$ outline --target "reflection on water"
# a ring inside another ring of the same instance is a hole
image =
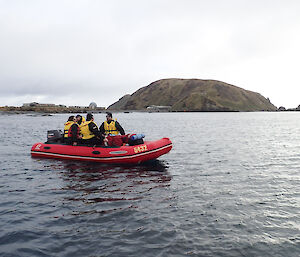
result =
[[[167,164],[161,161],[156,160],[137,166],[122,166],[106,165],[94,163],[87,163],[64,161],[60,161],[56,164],[51,164],[51,168],[59,171],[60,176],[64,182],[63,187],[59,189],[68,192],[64,198],[64,203],[70,205],[70,202],[80,202],[84,204],[83,210],[78,211],[78,206],[73,210],[72,215],[78,215],[90,213],[105,213],[116,210],[121,210],[125,208],[137,208],[137,203],[141,200],[145,200],[145,198],[150,197],[149,192],[155,189],[159,190],[161,195],[162,193],[160,189],[169,188],[172,177],[168,172],[168,168]],[[99,203],[107,203],[107,205],[99,205]],[[92,205],[98,203],[98,205]]]

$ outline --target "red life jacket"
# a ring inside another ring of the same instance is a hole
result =
[[[73,125],[69,128],[68,133],[68,138],[72,138],[73,134],[72,135],[72,130],[71,129]],[[77,123],[77,129],[76,138],[79,138],[80,133],[80,129]]]

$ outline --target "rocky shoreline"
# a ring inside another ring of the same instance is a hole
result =
[[[35,113],[46,114],[65,113],[76,113],[99,112],[97,113],[105,112],[105,110],[101,109],[101,110],[86,108],[83,109],[70,107],[22,107],[6,106],[4,107],[0,107],[0,113],[15,114],[22,114]]]
[[[36,110],[17,110],[13,109],[7,110],[8,109],[3,110],[0,106],[0,115],[12,115],[25,114],[33,116],[51,116],[54,114],[59,114],[74,113],[72,114],[85,113],[91,112],[94,113],[104,113],[107,111],[111,111],[109,110],[102,111],[88,110],[83,111],[75,110],[67,110],[69,111],[61,110],[55,110],[55,111],[47,109],[43,110],[42,109]],[[300,108],[293,108],[289,109],[281,108],[276,109],[278,110],[270,111],[251,111],[254,112],[295,112],[300,111]],[[114,113],[123,113],[142,112],[153,113],[153,111],[141,110],[113,110]],[[183,111],[186,112],[250,112],[248,111]],[[172,113],[177,112],[183,112],[181,111],[156,111],[159,112],[164,112],[164,113],[168,112]]]

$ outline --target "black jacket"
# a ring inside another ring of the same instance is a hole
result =
[[[88,125],[89,129],[96,137],[101,138],[102,136],[102,135],[99,130],[97,126],[94,122],[90,122]]]

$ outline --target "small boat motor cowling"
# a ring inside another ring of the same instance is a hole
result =
[[[61,142],[63,139],[63,132],[60,130],[48,130],[47,133],[47,142],[50,143]]]

